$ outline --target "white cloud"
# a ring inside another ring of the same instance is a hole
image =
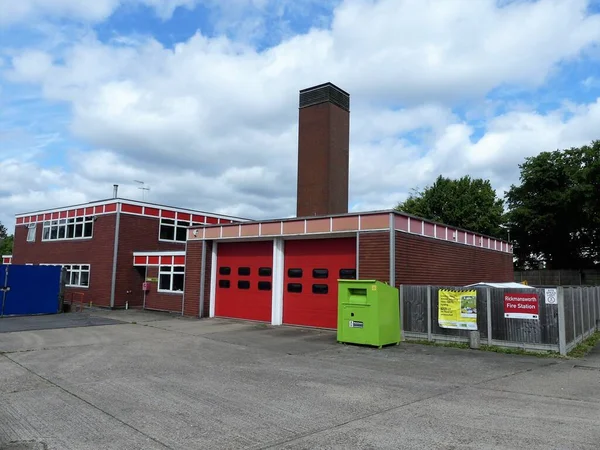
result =
[[[0,0],[0,26],[6,26],[13,25],[36,19],[69,19],[87,22],[101,22],[110,16],[119,7],[125,5],[143,5],[152,7],[160,19],[169,19],[176,8],[181,7],[192,8],[198,0],[92,0],[88,1],[80,0]]]
[[[52,67],[53,62],[50,54],[41,51],[35,50],[27,51],[13,58],[12,62],[15,73],[18,74],[18,81],[29,82],[43,82],[47,73]]]
[[[112,12],[119,4],[119,0],[95,0],[91,2],[86,2],[75,0],[0,0],[0,25],[10,25],[46,16],[54,18],[58,18],[62,17],[95,22],[102,20],[109,16]]]
[[[32,50],[14,57],[9,69],[10,79],[41,84],[45,98],[67,104],[73,113],[70,128],[76,138],[97,151],[69,150],[69,165],[56,188],[61,200],[65,192],[90,200],[109,196],[114,182],[121,184],[123,195],[140,197],[132,180],[141,178],[151,186],[150,200],[246,216],[286,216],[295,210],[298,90],[330,79],[351,93],[351,195],[355,210],[391,207],[416,186],[423,187],[441,173],[451,176],[468,174],[490,178],[500,191],[518,178],[518,162],[536,152],[586,143],[595,137],[600,107],[597,102],[567,109],[572,118],[565,119],[566,107],[544,115],[521,107],[494,118],[496,105],[484,98],[493,89],[510,85],[525,89],[542,86],[559,63],[566,64],[600,41],[600,17],[586,15],[585,0],[548,0],[510,3],[498,9],[495,1],[356,0],[344,2],[336,9],[331,29],[317,29],[288,39],[265,51],[221,37],[210,39],[199,33],[170,50],[152,39],[128,41],[127,46],[102,43],[89,35],[74,43],[59,57]],[[51,195],[43,177],[35,180],[35,195],[20,194],[16,174],[6,195],[0,195],[0,211],[14,211],[16,205],[36,207]],[[473,126],[454,111],[455,104],[469,104],[468,117],[478,117],[484,136],[475,140]],[[191,6],[192,2],[179,1],[166,4],[156,1],[160,14],[169,15],[175,5]],[[13,171],[34,171],[29,161],[11,166]]]

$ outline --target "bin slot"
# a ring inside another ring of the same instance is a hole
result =
[[[348,304],[356,304],[365,305],[367,302],[367,288],[348,288]]]
[[[349,288],[349,293],[353,296],[366,296],[367,294],[367,290],[364,288]]]

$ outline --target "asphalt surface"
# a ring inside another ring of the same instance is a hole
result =
[[[0,333],[16,332],[21,331],[31,331],[49,329],[56,329],[107,325],[123,323],[122,321],[117,320],[107,317],[100,317],[84,312],[81,313],[27,316],[13,317],[4,317],[0,318]]]
[[[130,310],[93,313],[91,317],[119,320],[122,324],[2,333],[0,341],[0,449],[21,450],[44,449],[313,449],[317,448],[364,449],[600,449],[600,354],[577,360],[528,357],[408,344],[378,350],[337,344],[333,332],[261,325],[222,320],[194,320]]]

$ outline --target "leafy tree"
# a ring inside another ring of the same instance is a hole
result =
[[[444,177],[440,175],[432,185],[427,187],[422,191],[417,191],[405,201],[397,205],[396,209],[411,214],[431,220],[496,237],[505,237],[507,233],[501,229],[504,222],[504,203],[502,199],[498,198],[489,181],[481,179],[471,179],[468,175],[456,180]]]
[[[10,235],[5,238],[1,240],[0,241],[0,255],[8,255],[12,254],[13,245],[14,239],[14,235]]]
[[[594,141],[590,146],[545,152],[533,157],[527,158],[521,166],[520,185],[511,187],[506,196],[509,209],[508,217],[509,227],[515,243],[514,250],[518,268],[537,268],[541,262],[545,267],[555,269],[579,269],[588,268],[598,264],[600,255],[600,141]]]
[[[8,235],[8,232],[5,226],[0,222],[0,255],[12,254],[13,242],[14,237],[12,235]]]

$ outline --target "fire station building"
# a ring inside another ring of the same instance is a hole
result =
[[[415,217],[396,211],[348,212],[350,95],[330,82],[299,91],[299,111],[297,209],[295,218],[255,221],[116,198],[89,204],[17,215],[13,264],[60,264],[66,266],[70,276],[69,289],[97,305],[116,308],[125,306],[172,311],[192,317],[226,317],[282,324],[335,328],[337,323],[337,279],[375,279],[396,286],[403,284],[430,284],[458,286],[479,282],[504,282],[513,280],[512,245],[502,240]]]
[[[238,222],[242,219],[142,202],[116,198],[116,186],[114,198],[85,204],[25,213],[16,216],[16,222],[13,255],[2,257],[13,264],[31,264],[60,265],[66,268],[68,275],[65,296],[66,301],[82,301],[97,306],[116,308],[128,306],[181,312],[183,297],[186,236],[187,228],[193,225],[206,225]],[[145,280],[154,280],[146,285],[147,289],[143,289]]]

